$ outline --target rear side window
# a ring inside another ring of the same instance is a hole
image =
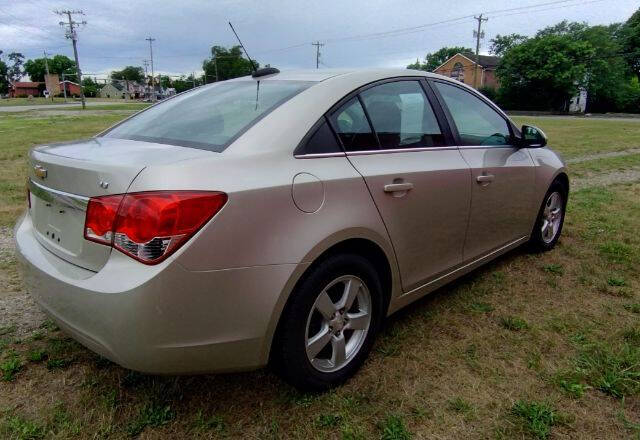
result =
[[[433,147],[445,145],[445,140],[433,110],[420,84],[416,81],[397,81],[379,85],[368,89],[362,92],[361,96],[382,149]]]
[[[222,151],[248,128],[260,119],[286,101],[310,86],[314,82],[269,80],[257,81],[249,80],[225,82],[196,89],[154,106],[108,131],[104,136],[197,148],[218,152]]]
[[[360,102],[357,98],[353,98],[337,110],[330,116],[330,120],[346,151],[358,151],[379,149],[377,139],[372,131]]]
[[[333,132],[324,118],[323,119],[321,124],[309,138],[303,146],[296,151],[296,155],[313,154],[319,154],[341,152],[343,151],[339,145]]]
[[[440,82],[434,82],[437,88],[445,102],[457,127],[462,145],[491,146],[508,145],[512,143],[510,130],[506,120],[491,107],[479,98],[469,92],[458,87]]]

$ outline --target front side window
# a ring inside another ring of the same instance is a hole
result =
[[[382,149],[412,148],[431,147],[445,145],[445,140],[433,110],[423,90],[418,81],[397,81],[379,85],[368,89],[362,92],[361,96],[381,145]]]
[[[445,102],[457,127],[462,145],[489,146],[508,145],[512,143],[509,127],[506,120],[492,108],[473,94],[458,87],[440,82],[434,82],[437,88]]]
[[[156,105],[124,122],[103,135],[110,137],[198,148],[218,152],[222,151],[245,130],[262,117],[286,101],[313,84],[313,82],[268,80],[270,81],[240,81],[226,82],[196,89]]]
[[[330,117],[331,122],[343,145],[346,151],[355,151],[374,150],[379,148],[376,138],[372,131],[362,107],[357,97],[350,100],[333,113]]]

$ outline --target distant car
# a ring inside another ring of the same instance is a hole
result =
[[[323,390],[340,383],[354,374],[367,357],[384,317],[509,250],[526,243],[538,251],[553,249],[561,233],[570,184],[562,161],[547,145],[543,132],[529,125],[518,129],[502,111],[475,90],[442,76],[412,70],[310,71],[279,73],[273,69],[245,77],[203,86],[154,105],[90,139],[36,147],[30,152],[28,211],[18,222],[15,235],[28,289],[60,327],[89,348],[125,367],[149,373],[175,374],[246,370],[272,363],[287,381],[302,389]]]

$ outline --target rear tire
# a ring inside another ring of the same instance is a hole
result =
[[[556,180],[552,184],[546,194],[541,205],[529,243],[530,249],[534,252],[545,252],[554,248],[561,235],[566,209],[568,194],[568,189],[560,182]]]
[[[369,354],[383,317],[382,285],[373,265],[363,256],[352,254],[341,254],[328,257],[310,270],[293,292],[281,319],[274,347],[275,365],[278,372],[285,380],[298,389],[308,391],[323,391],[343,383],[357,372]]]

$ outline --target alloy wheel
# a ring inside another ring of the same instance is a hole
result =
[[[543,213],[543,219],[541,227],[541,236],[544,243],[549,244],[555,239],[560,229],[563,211],[563,199],[561,194],[557,191],[550,194],[545,202]]]
[[[320,293],[314,303],[307,319],[305,339],[305,345],[307,357],[313,367],[321,372],[326,373],[334,372],[344,367],[357,355],[365,340],[370,327],[372,314],[371,305],[371,295],[365,283],[358,277],[351,275],[346,275],[337,278],[329,283]]]

